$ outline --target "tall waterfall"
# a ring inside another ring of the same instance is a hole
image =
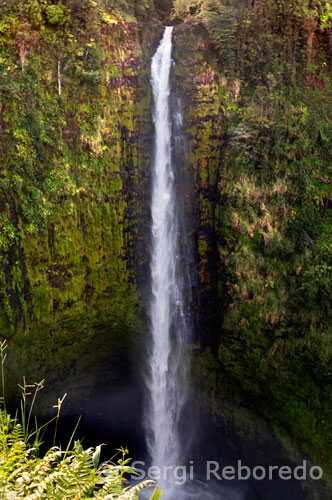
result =
[[[155,129],[155,148],[152,177],[152,199],[151,203],[152,225],[151,278],[152,295],[150,311],[151,323],[151,350],[149,360],[150,374],[148,378],[148,387],[150,395],[150,405],[146,416],[147,442],[152,464],[164,470],[181,464],[181,448],[179,426],[182,411],[186,398],[186,374],[187,366],[185,345],[188,330],[183,295],[183,284],[186,280],[183,259],[181,255],[175,181],[172,158],[172,120],[170,102],[170,78],[172,63],[172,28],[167,26],[160,44],[152,60],[151,73],[151,82],[154,102],[153,117]],[[168,497],[172,488],[171,483],[165,476],[159,482]],[[178,122],[178,117],[174,116],[173,121]]]

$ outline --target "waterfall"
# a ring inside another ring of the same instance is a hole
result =
[[[152,175],[152,198],[151,203],[152,225],[151,278],[151,304],[150,308],[151,328],[151,349],[149,357],[149,366],[150,370],[147,382],[149,392],[150,402],[145,422],[148,449],[153,464],[161,470],[172,469],[182,462],[179,424],[186,397],[186,373],[188,362],[185,349],[188,331],[185,302],[183,295],[183,290],[186,279],[179,235],[180,231],[179,216],[177,209],[174,166],[172,160],[172,121],[179,124],[179,116],[171,117],[170,104],[170,79],[172,64],[172,27],[166,27],[164,35],[156,52],[152,59],[151,72],[151,83],[154,103],[153,116],[155,131],[155,145]],[[163,497],[168,498],[172,487],[170,478],[165,475],[158,481],[165,492]]]

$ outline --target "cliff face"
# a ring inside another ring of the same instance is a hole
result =
[[[147,256],[146,241],[142,241],[142,229],[148,216],[149,174],[151,143],[150,92],[149,82],[150,58],[160,39],[162,28],[157,25],[139,24],[105,16],[104,21],[94,20],[95,10],[91,9],[89,20],[92,26],[83,33],[67,20],[59,25],[42,11],[37,25],[31,25],[38,16],[17,10],[10,10],[2,23],[2,44],[7,64],[2,74],[1,135],[0,154],[2,162],[1,167],[0,271],[1,295],[0,325],[2,337],[10,338],[9,356],[11,392],[24,374],[29,379],[46,378],[50,387],[57,381],[76,379],[76,385],[93,387],[97,380],[112,376],[112,365],[117,379],[119,367],[125,365],[132,333],[140,330],[139,296],[136,285],[137,276],[143,281]]]
[[[189,142],[189,164],[195,179],[193,191],[196,259],[200,290],[197,322],[199,346],[195,360],[198,387],[205,387],[204,405],[223,415],[222,395],[256,412],[293,437],[308,454],[324,462],[328,473],[331,461],[329,401],[331,386],[329,363],[331,359],[330,341],[331,325],[327,295],[332,289],[330,269],[331,257],[328,234],[331,199],[326,187],[329,183],[330,133],[328,124],[330,113],[331,73],[329,68],[331,39],[331,25],[322,20],[323,10],[307,10],[304,3],[296,6],[291,2],[254,2],[247,11],[238,4],[226,12],[217,2],[195,2],[203,25],[192,24],[197,16],[196,12],[182,14],[191,22],[176,28],[174,35],[178,80],[187,99],[186,119]],[[228,17],[234,19],[227,30],[223,23]]]
[[[220,396],[225,396],[256,411],[303,443],[304,449],[327,462],[331,462],[329,399],[331,383],[330,356],[331,228],[330,171],[330,64],[331,28],[305,8],[300,11],[288,3],[254,2],[244,14],[241,1],[226,12],[217,2],[193,2],[182,12],[178,1],[176,16],[190,21],[174,29],[175,87],[184,111],[185,133],[188,149],[188,199],[183,203],[191,221],[190,225],[197,278],[194,310],[197,343],[195,367],[199,389],[204,388],[204,405],[221,413]],[[149,76],[150,60],[164,29],[157,22],[169,14],[169,2],[106,2],[98,6],[94,2],[69,0],[56,6],[30,0],[23,5],[16,1],[4,6],[0,29],[1,64],[0,145],[0,326],[2,337],[9,338],[10,393],[24,374],[28,380],[44,379],[55,392],[78,391],[87,399],[98,385],[126,385],[136,377],[140,346],[144,341],[146,319],[142,304],[148,276],[150,154],[153,149]],[[219,32],[229,17],[228,30]]]
[[[204,345],[216,346],[219,338],[214,334],[215,325],[220,323],[223,306],[221,302],[222,269],[219,265],[218,241],[222,239],[222,229],[218,226],[220,219],[220,196],[218,187],[223,165],[223,156],[226,142],[224,122],[225,118],[221,97],[219,92],[221,77],[216,51],[212,49],[208,34],[203,24],[184,24],[175,28],[174,35],[175,85],[180,86],[184,101],[186,132],[188,143],[188,166],[192,174],[193,184],[191,195],[192,204],[191,227],[194,235],[193,239],[199,295],[199,304],[196,309],[196,326],[197,334]]]

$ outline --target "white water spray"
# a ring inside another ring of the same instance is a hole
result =
[[[183,289],[183,275],[181,268],[177,218],[171,144],[172,132],[170,105],[170,76],[172,64],[172,28],[167,26],[162,40],[152,60],[151,73],[151,80],[154,102],[153,118],[155,129],[155,152],[152,176],[152,201],[151,205],[152,221],[152,240],[151,273],[152,299],[150,307],[152,343],[149,361],[150,373],[148,380],[150,403],[146,418],[147,440],[148,448],[153,464],[161,470],[172,469],[181,463],[181,446],[179,432],[179,424],[183,407],[186,399],[186,371],[187,359],[185,353],[185,343],[188,329],[184,312]],[[172,489],[171,482],[165,478],[158,482],[164,490],[164,497],[168,499]],[[175,121],[179,119],[175,116]]]

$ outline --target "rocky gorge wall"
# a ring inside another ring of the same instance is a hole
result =
[[[237,404],[232,413],[233,422],[242,420],[248,409],[269,421],[287,453],[294,453],[297,445],[318,463],[323,463],[326,480],[330,475],[329,405],[330,384],[327,365],[330,322],[326,313],[325,291],[312,282],[313,275],[319,276],[323,261],[330,262],[330,257],[320,244],[324,239],[328,215],[322,212],[317,181],[326,172],[327,142],[320,144],[320,130],[326,130],[327,121],[316,114],[319,106],[325,107],[330,90],[328,74],[324,76],[325,87],[312,87],[299,60],[297,80],[293,83],[282,76],[283,65],[268,74],[262,62],[272,69],[274,50],[268,51],[268,36],[282,36],[282,28],[272,35],[263,36],[260,45],[266,52],[264,56],[254,49],[257,23],[266,23],[270,14],[272,27],[275,17],[265,10],[262,18],[262,3],[258,3],[245,16],[232,40],[235,54],[222,52],[208,26],[191,19],[174,30],[174,57],[177,64],[175,71],[184,95],[190,169],[194,179],[193,206],[195,260],[197,265],[199,296],[196,320],[197,343],[194,349],[195,391],[203,391],[202,406],[219,421],[227,420],[227,399]],[[324,51],[321,32],[317,31],[312,55],[318,68]],[[304,105],[308,111],[308,121],[293,121]],[[250,65],[241,52],[246,44],[252,57]],[[259,432],[253,423],[250,433],[257,436]],[[316,231],[315,243],[306,231]],[[302,88],[303,102],[294,88]],[[328,286],[328,271],[321,287]],[[261,74],[263,83],[259,84],[254,81]],[[310,226],[310,217],[314,217],[316,225]],[[287,8],[285,1],[279,8]],[[224,19],[221,11],[219,23]]]
[[[27,380],[45,379],[51,389],[42,405],[53,406],[55,396],[69,391],[67,406],[69,414],[83,398],[88,406],[93,394],[119,389],[132,404],[142,405],[136,381],[146,332],[145,293],[148,278],[150,154],[152,150],[151,102],[149,81],[150,61],[163,32],[158,11],[169,12],[169,5],[141,1],[122,16],[112,8],[96,6],[93,2],[66,2],[58,9],[32,0],[22,7],[4,9],[0,32],[1,61],[0,148],[0,253],[1,335],[9,340],[9,393],[16,393],[23,374]],[[306,102],[296,106],[277,82],[280,60],[271,69],[275,47],[261,59],[272,63],[265,72],[270,76],[257,83],[257,67],[264,67],[257,49],[254,29],[260,18],[262,6],[258,1],[237,33],[242,45],[237,66],[241,78],[230,73],[207,26],[193,17],[174,28],[174,87],[181,98],[187,143],[190,195],[185,204],[193,219],[190,227],[197,280],[194,303],[196,387],[207,410],[222,417],[224,397],[235,401],[240,406],[257,411],[277,428],[285,430],[324,463],[330,462],[328,401],[330,391],[328,338],[320,330],[328,331],[329,267],[321,263],[319,245],[328,253],[328,195],[317,188],[316,175],[323,175],[328,156],[329,128],[317,110],[327,102],[328,86],[311,89],[306,76]],[[323,65],[323,34],[317,34],[317,61]],[[310,229],[320,215],[326,224],[315,235]],[[246,80],[245,71],[254,73],[253,83]]]
[[[1,211],[0,228],[1,336],[9,340],[9,393],[17,393],[16,386],[24,374],[27,380],[46,378],[46,384],[57,394],[67,385],[71,392],[79,391],[88,398],[93,388],[103,380],[109,384],[131,371],[125,369],[129,349],[134,349],[140,332],[144,332],[139,296],[136,283],[139,276],[143,282],[147,258],[147,241],[141,239],[148,216],[149,174],[152,126],[150,112],[149,62],[163,31],[160,26],[107,18],[93,34],[80,35],[69,29],[60,56],[56,49],[63,28],[44,20],[25,31],[28,20],[9,12],[2,42],[7,52],[7,69],[2,82],[1,123]],[[19,57],[19,50],[25,50],[24,72]]]
[[[199,295],[196,313],[196,333],[204,346],[214,346],[218,340],[213,332],[215,325],[221,322],[222,307],[220,286],[222,281],[221,272],[218,263],[218,240],[222,239],[222,232],[218,226],[220,206],[220,196],[218,190],[222,166],[224,145],[226,140],[223,135],[223,127],[224,115],[219,91],[220,73],[216,52],[211,47],[208,33],[203,24],[193,24],[188,23],[175,28],[174,37],[175,85],[180,86],[184,101],[186,130],[188,141],[188,167],[192,173],[193,180],[191,197],[192,203],[192,229],[194,233],[194,248]]]

